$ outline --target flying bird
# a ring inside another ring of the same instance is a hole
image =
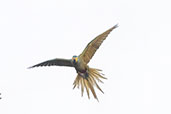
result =
[[[94,97],[94,98],[98,100],[97,96],[95,92],[94,86],[95,86],[103,93],[104,93],[97,83],[98,82],[96,81],[104,83],[100,80],[103,79],[107,79],[107,78],[103,76],[105,75],[101,73],[102,70],[89,67],[88,64],[95,53],[102,43],[106,38],[112,30],[118,27],[117,23],[116,25],[109,29],[103,33],[99,35],[90,42],[88,44],[81,54],[78,56],[75,55],[71,58],[73,59],[67,59],[57,58],[49,60],[46,61],[35,65],[28,68],[40,67],[43,66],[61,66],[74,67],[77,73],[77,76],[73,84],[73,89],[76,87],[81,87],[81,93],[82,97],[85,89],[86,90],[88,98],[90,98],[89,91],[89,89],[92,93]]]

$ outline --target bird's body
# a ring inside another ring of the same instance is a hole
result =
[[[101,34],[91,41],[86,47],[82,53],[78,56],[73,55],[72,59],[60,59],[58,58],[46,61],[35,65],[31,67],[28,68],[30,68],[42,66],[63,66],[74,67],[77,73],[77,76],[73,84],[74,86],[73,88],[81,86],[81,90],[82,94],[83,97],[84,89],[86,89],[88,97],[90,98],[89,93],[89,89],[93,94],[94,98],[98,99],[94,89],[94,84],[103,94],[103,92],[99,86],[98,85],[96,81],[98,81],[102,82],[99,78],[106,79],[101,72],[101,70],[92,68],[89,67],[88,64],[91,59],[104,40],[105,40],[108,35],[113,29],[117,28],[117,25],[115,25],[115,26],[111,28],[105,32]]]
[[[75,68],[77,72],[79,72],[83,73],[87,70],[88,66],[80,57],[75,57],[78,59],[76,63],[74,64],[73,62],[73,65]]]

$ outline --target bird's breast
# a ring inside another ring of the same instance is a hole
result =
[[[74,66],[77,72],[79,72],[83,73],[87,71],[88,66],[85,64],[81,62],[79,63],[78,63]]]

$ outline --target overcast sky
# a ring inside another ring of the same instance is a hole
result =
[[[169,0],[83,0],[0,0],[0,54],[1,61],[0,80],[0,108],[0,114],[89,114],[93,113],[102,114],[171,114],[171,31],[171,9]],[[77,88],[73,90],[73,82],[76,77],[76,72],[74,68],[62,67],[48,67],[29,69],[26,68],[49,59],[58,58],[66,58],[70,59],[73,55],[79,55],[90,41],[97,36],[119,22],[119,27],[111,32],[99,49],[89,64],[90,67],[102,69],[104,74],[108,79],[104,80],[104,84],[99,84],[105,93],[103,94],[96,90],[100,102],[97,102],[92,95],[90,101],[85,93],[81,98],[81,90]]]

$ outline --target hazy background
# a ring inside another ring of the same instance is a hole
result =
[[[171,23],[171,9],[169,0],[83,0],[0,0],[0,7],[0,64],[1,68],[0,73],[0,91],[1,95],[0,106],[0,114],[89,114],[93,113],[102,114],[171,114]],[[70,58],[74,55],[79,55],[85,47],[92,39],[119,22],[119,27],[111,33],[99,49],[89,64],[90,67],[102,69],[108,80],[104,80],[104,84],[99,84],[106,94],[96,91],[100,102],[97,102],[92,95],[90,101],[85,93],[83,98],[79,89],[72,90],[74,80],[76,76],[76,72],[73,68],[61,67],[49,67],[30,69],[26,68],[43,61],[57,57],[62,58]]]

